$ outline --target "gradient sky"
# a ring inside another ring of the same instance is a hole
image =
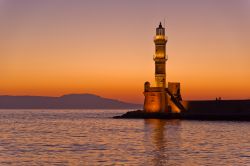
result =
[[[167,44],[167,52],[169,59],[167,63],[167,81],[174,82],[181,82],[181,90],[184,99],[214,99],[219,96],[223,99],[243,99],[250,98],[250,0],[83,0],[0,0],[0,95],[43,95],[58,96],[69,93],[92,93],[111,98],[132,102],[143,103],[143,86],[145,81],[154,82],[154,63],[153,59],[154,49],[153,37],[155,33],[155,27],[166,18],[166,30],[169,40]]]

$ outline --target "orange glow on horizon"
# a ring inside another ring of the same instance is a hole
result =
[[[143,4],[133,1],[120,2],[113,0],[109,0],[110,3],[97,1],[83,2],[55,2],[47,1],[35,2],[31,0],[24,2],[3,0],[0,4],[0,17],[2,23],[0,33],[0,95],[32,95],[55,96],[72,93],[91,93],[105,97],[136,103],[143,103],[143,86],[145,81],[154,82],[154,63],[153,59],[154,49],[153,37],[155,33],[155,29],[161,18],[167,16],[166,23],[166,33],[168,37],[167,50],[168,60],[166,64],[167,82],[180,82],[182,95],[184,100],[197,99],[214,99],[218,97],[225,99],[250,99],[250,30],[250,7],[246,0],[240,0],[236,2],[223,0],[219,2],[201,2],[197,0],[181,3],[169,1],[150,2]]]

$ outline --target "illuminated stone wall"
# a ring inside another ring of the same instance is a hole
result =
[[[145,97],[144,106],[144,111],[149,112],[167,112],[167,100],[166,93],[164,92],[144,92]]]

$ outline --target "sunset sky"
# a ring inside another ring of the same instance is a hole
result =
[[[32,95],[55,96],[71,93],[91,93],[110,98],[137,103],[142,103],[144,98],[143,93],[144,81],[154,82],[154,63],[153,59],[154,49],[153,37],[157,26],[165,17],[166,33],[169,40],[167,44],[167,53],[169,58],[167,62],[167,81],[181,83],[181,92],[184,100],[207,99],[214,99],[219,96],[223,99],[250,99],[250,0],[81,0],[0,0],[0,95]]]

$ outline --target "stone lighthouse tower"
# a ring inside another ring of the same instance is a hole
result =
[[[161,22],[158,28],[156,28],[156,35],[154,39],[155,47],[155,54],[154,58],[155,64],[155,77],[156,87],[161,87],[165,89],[166,87],[166,73],[165,64],[167,60],[166,55],[166,47],[167,39],[165,36],[165,28],[162,27]]]
[[[155,82],[156,86],[154,87],[150,87],[150,83],[146,82],[144,86],[144,94],[145,98],[144,103],[144,111],[149,112],[167,112],[168,104],[167,94],[166,83],[166,71],[165,64],[167,60],[166,55],[166,47],[167,39],[165,35],[165,29],[162,25],[161,22],[158,27],[156,29],[156,36],[154,37],[155,49],[154,62],[155,60]]]

